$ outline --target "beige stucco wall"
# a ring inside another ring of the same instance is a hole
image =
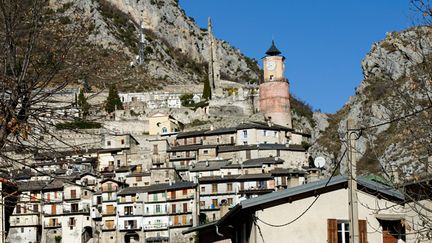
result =
[[[407,238],[407,242],[415,242],[422,243],[431,242],[432,240],[427,238],[431,237],[430,236],[430,230],[427,228],[430,227],[432,217],[432,213],[430,211],[432,208],[432,202],[429,200],[422,200],[414,202],[408,203],[405,206],[405,222],[408,226],[406,228]]]
[[[153,135],[164,134],[163,130],[164,126],[167,130],[166,134],[167,133],[174,132],[176,128],[177,129],[178,129],[178,125],[174,124],[171,120],[171,119],[166,115],[157,114],[149,118],[148,128],[149,134],[149,135]]]
[[[318,243],[327,241],[327,219],[331,218],[342,220],[348,220],[348,192],[345,188],[325,194],[322,194],[315,204],[298,220],[288,226],[277,228],[268,226],[258,221],[258,224],[261,229],[262,234],[266,242],[299,242]],[[375,217],[375,213],[386,214],[397,213],[401,208],[400,206],[392,207],[394,204],[385,200],[381,200],[362,192],[358,192],[359,204],[359,219],[367,220],[368,243],[383,243],[379,223]],[[315,197],[310,197],[305,199],[269,208],[261,211],[257,211],[256,214],[261,220],[273,224],[282,224],[292,220],[305,211],[307,207],[311,204]],[[252,243],[259,242],[263,242],[259,233],[253,227],[250,242]]]

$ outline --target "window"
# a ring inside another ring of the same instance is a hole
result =
[[[88,196],[88,191],[84,191],[84,196]]]
[[[183,189],[182,191],[182,195],[184,195],[184,196],[188,194],[188,190],[187,189]]]
[[[17,205],[16,208],[16,214],[20,214],[21,212],[21,205]]]
[[[212,191],[213,193],[217,193],[218,191],[218,184],[212,184]]]
[[[274,78],[274,75],[270,75],[270,80],[271,82]]]
[[[227,191],[230,192],[233,190],[233,186],[232,183],[227,183]]]
[[[162,133],[167,133],[168,131],[169,130],[165,127],[162,128]]]
[[[38,210],[38,205],[36,204],[34,204],[33,207],[33,212],[36,213],[40,210]]]
[[[337,225],[337,229],[338,243],[349,243],[349,223],[347,222],[339,222]]]
[[[107,185],[108,191],[112,191],[113,187],[112,188],[112,183],[108,183]]]
[[[263,130],[263,136],[267,136],[267,130]]]
[[[102,204],[102,197],[101,196],[97,196],[97,202],[98,206],[100,204]]]
[[[171,207],[171,213],[176,213],[176,204],[172,204]]]
[[[106,229],[114,229],[114,220],[106,220],[105,223]]]
[[[124,145],[125,144],[125,140],[123,139],[121,139],[121,144]]]
[[[247,138],[248,132],[247,134],[247,130],[243,130],[243,138]]]
[[[106,206],[107,212],[107,214],[114,214],[115,212],[114,206],[112,205],[108,205]]]
[[[107,141],[107,146],[111,146],[111,141]]]
[[[76,203],[72,204],[71,205],[71,212],[78,212],[78,204]]]
[[[205,201],[200,201],[200,207],[203,208],[204,208],[206,204]]]
[[[16,218],[16,223],[19,224],[20,222],[20,218]]]
[[[136,179],[137,182],[141,182],[142,180],[142,176],[137,176]]]
[[[71,198],[74,199],[76,198],[76,190],[74,189],[70,191],[71,195]]]
[[[156,205],[156,211],[155,209],[156,213],[160,213],[161,212],[161,208],[160,205]]]
[[[19,228],[21,229],[21,233],[24,233],[24,228]]]
[[[153,147],[153,154],[157,155],[158,153],[158,144],[154,144]]]
[[[327,238],[328,236],[327,242],[330,243],[349,243],[349,232],[350,226],[349,221],[345,220],[329,219],[327,221],[327,231],[328,229]],[[359,227],[359,243],[367,243],[367,228],[366,224],[367,224],[366,220],[360,220],[358,221]]]
[[[70,217],[68,221],[70,227],[71,226],[75,226],[75,221],[74,217]]]
[[[218,207],[218,200],[216,199],[212,199],[212,208],[214,208]]]
[[[125,206],[124,209],[124,214],[127,215],[133,215],[133,207],[131,206]]]
[[[188,210],[187,203],[183,203],[183,211],[185,214]]]
[[[121,160],[117,160],[117,167],[120,167],[121,165]]]
[[[208,154],[208,150],[203,150],[203,154],[207,154],[206,155]]]
[[[201,186],[201,192],[205,192],[205,186]]]
[[[227,199],[228,205],[232,205],[233,203],[233,199],[231,198],[229,198]]]

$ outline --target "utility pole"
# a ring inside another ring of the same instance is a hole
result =
[[[349,193],[348,197],[349,201],[349,215],[350,225],[349,227],[350,243],[359,243],[359,236],[358,213],[358,205],[357,192],[356,171],[355,140],[357,135],[357,131],[353,127],[353,123],[351,119],[347,119],[347,141],[348,149],[347,147],[348,153],[348,188]],[[355,137],[353,140],[353,135]]]

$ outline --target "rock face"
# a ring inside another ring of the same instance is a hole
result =
[[[401,32],[388,33],[384,40],[374,44],[362,63],[364,79],[356,90],[356,94],[352,96],[342,109],[335,114],[329,116],[328,125],[311,149],[313,155],[324,155],[332,162],[338,161],[346,147],[341,142],[345,135],[347,118],[354,122],[356,128],[365,128],[356,143],[358,162],[358,167],[360,174],[375,173],[380,173],[388,177],[396,175],[415,176],[427,171],[431,160],[430,143],[432,127],[430,122],[431,117],[429,108],[432,104],[430,98],[432,94],[431,84],[432,56],[432,32],[431,27],[418,27]],[[341,171],[346,170],[343,162]],[[326,127],[325,122],[321,126]]]
[[[139,82],[147,79],[160,80],[164,84],[181,84],[202,82],[206,76],[209,44],[207,30],[199,28],[192,18],[188,17],[178,4],[178,0],[78,0],[74,1],[64,0],[60,1],[53,1],[52,5],[56,12],[62,15],[69,15],[77,9],[84,10],[80,12],[81,19],[88,21],[90,26],[88,36],[89,43],[107,50],[111,50],[121,53],[125,60],[114,65],[112,72],[116,72],[119,69],[126,69],[139,53],[140,24],[144,26],[144,65],[136,68],[143,69],[143,75],[138,72],[129,73],[128,82]],[[237,49],[222,40],[217,40],[217,61],[221,68],[221,78],[247,82],[259,79],[259,70],[257,62],[245,56]],[[215,29],[218,23],[214,23]]]

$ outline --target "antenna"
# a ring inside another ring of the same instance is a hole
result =
[[[321,157],[316,157],[314,161],[315,168],[316,167],[320,169],[323,168],[326,162],[326,161],[323,157],[319,156]]]

